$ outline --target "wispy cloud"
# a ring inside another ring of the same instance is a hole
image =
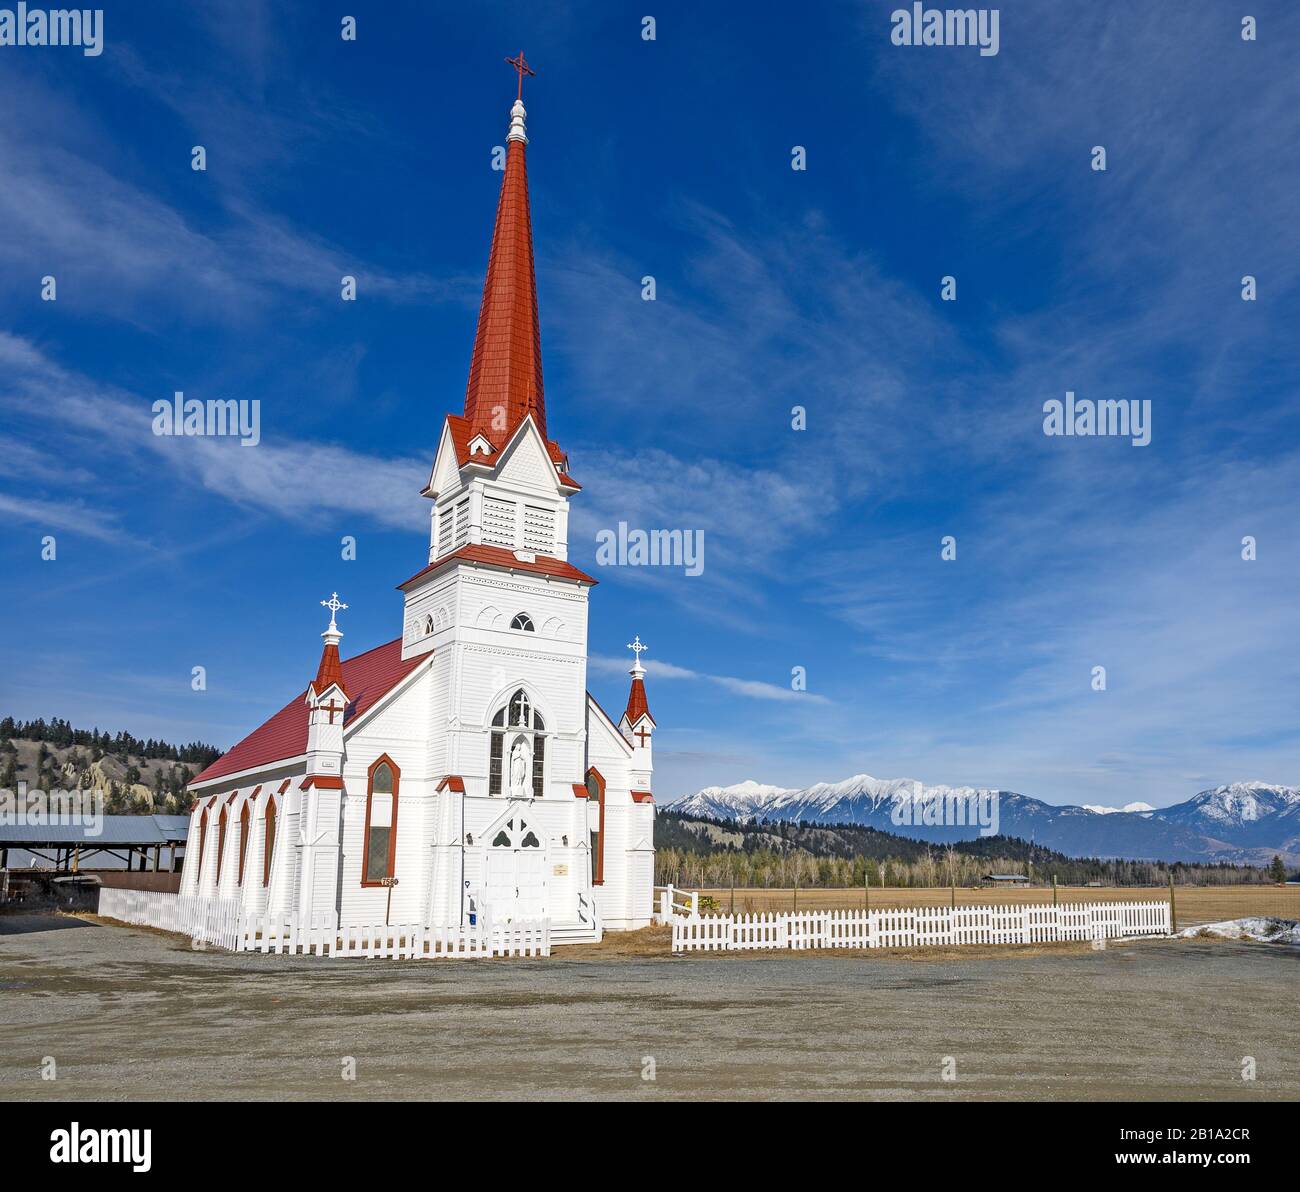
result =
[[[807,703],[826,705],[832,701],[822,695],[780,686],[769,682],[704,673],[661,660],[645,658],[643,662],[649,680],[683,680],[713,684],[735,694],[758,700]],[[626,660],[607,656],[591,655],[588,662],[590,668],[600,673],[608,675],[626,674],[629,668]]]

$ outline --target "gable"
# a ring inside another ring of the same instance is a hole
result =
[[[544,442],[531,420],[526,420],[503,450],[493,478],[502,485],[537,489],[552,494],[560,491],[559,479]]]
[[[453,492],[461,486],[460,468],[461,464],[459,456],[463,453],[456,442],[451,418],[447,418],[444,422],[429,481],[423,495],[435,497]]]
[[[631,746],[591,694],[587,692],[587,711],[588,737],[592,753],[613,752],[630,759],[633,751]]]

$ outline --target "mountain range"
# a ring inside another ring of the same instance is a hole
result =
[[[911,800],[996,798],[998,834],[1023,838],[1069,855],[1171,861],[1220,861],[1266,865],[1275,854],[1292,864],[1300,862],[1300,788],[1263,782],[1239,782],[1202,791],[1184,802],[1161,808],[1134,801],[1121,808],[1049,804],[1018,792],[967,787],[924,786],[910,779],[878,779],[864,773],[836,783],[821,783],[797,790],[747,781],[728,787],[707,787],[670,805],[672,812],[740,823],[780,821],[813,824],[857,824],[912,838],[941,843],[979,836],[979,825],[949,826],[923,824],[919,815],[903,827],[894,822],[894,808]]]

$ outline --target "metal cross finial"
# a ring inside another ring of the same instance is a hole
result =
[[[640,667],[640,656],[642,652],[648,650],[648,646],[642,644],[638,634],[634,639],[634,643],[629,643],[626,647],[634,652],[636,660],[635,665]]]
[[[518,86],[517,99],[522,101],[522,82],[525,75],[536,77],[536,73],[527,63],[522,49],[516,58],[507,57],[505,61],[517,70],[518,76]]]
[[[333,592],[329,600],[320,602],[321,605],[328,608],[331,613],[330,630],[336,630],[336,615],[337,611],[348,608],[348,605],[339,601],[337,592]]]

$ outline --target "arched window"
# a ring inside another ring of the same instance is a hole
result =
[[[206,837],[208,822],[208,813],[206,808],[201,815],[198,848],[198,855],[196,871],[196,886],[201,877],[206,841]]]
[[[599,771],[593,767],[587,771],[585,783],[589,798],[598,803],[598,827],[590,833],[592,885],[603,885],[603,846],[605,835],[605,781]]]
[[[219,819],[216,867],[214,881],[219,885],[221,878],[221,869],[227,829],[227,809],[223,806]]]
[[[423,630],[425,634],[430,634],[434,632],[435,625],[433,616],[430,614],[424,618]]]
[[[500,795],[508,791],[518,797],[543,797],[545,781],[545,762],[546,740],[544,719],[533,707],[527,693],[521,688],[512,695],[506,706],[498,710],[492,721],[489,762],[489,795]]]
[[[242,887],[244,880],[245,864],[248,845],[250,822],[249,802],[245,801],[240,813],[240,836],[237,884]]]
[[[370,766],[369,773],[364,842],[362,880],[362,886],[380,885],[394,876],[396,835],[400,771],[394,762],[383,754]]]
[[[262,886],[268,886],[272,870],[272,862],[276,838],[277,814],[274,798],[268,798],[264,819],[264,858]]]
[[[531,632],[535,631],[534,623],[527,613],[520,612],[513,617],[510,628]]]

